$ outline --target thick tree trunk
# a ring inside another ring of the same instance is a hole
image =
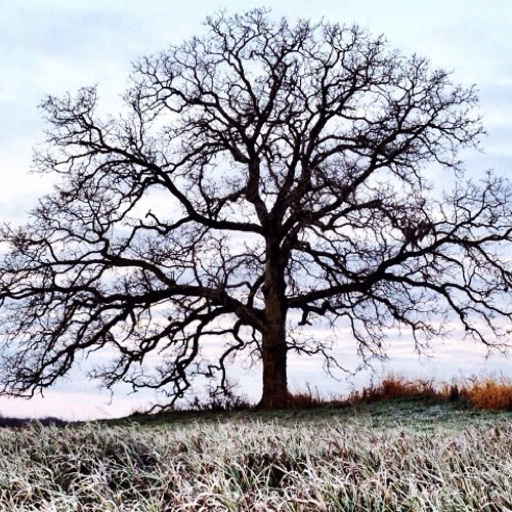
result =
[[[287,353],[285,333],[284,329],[270,329],[271,332],[263,336],[262,345],[263,377],[263,392],[259,407],[263,409],[276,409],[288,407],[287,370]]]
[[[265,302],[265,309],[266,329],[262,337],[263,387],[263,392],[259,407],[265,409],[275,409],[288,407],[287,372],[286,320],[285,288],[284,271],[279,261],[278,250],[274,259],[272,254],[267,254],[267,260],[264,292]]]

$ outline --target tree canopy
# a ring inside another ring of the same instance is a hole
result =
[[[42,103],[49,125],[47,147],[36,156],[37,171],[61,175],[55,190],[41,200],[25,226],[5,226],[1,239],[10,246],[0,263],[0,314],[3,332],[1,381],[4,393],[30,395],[67,374],[80,354],[103,349],[111,358],[110,363],[92,371],[108,388],[119,382],[164,391],[170,403],[186,394],[197,376],[214,379],[220,390],[227,390],[227,365],[235,355],[263,364],[263,408],[287,405],[287,352],[324,355],[329,369],[339,364],[323,339],[309,339],[306,327],[315,323],[348,326],[362,356],[383,355],[383,340],[392,327],[409,330],[419,352],[454,323],[469,337],[492,347],[505,347],[512,313],[510,306],[512,219],[511,187],[505,179],[487,172],[478,183],[465,180],[459,149],[476,146],[483,130],[476,108],[475,90],[453,83],[448,72],[433,68],[426,59],[393,51],[383,37],[374,37],[358,27],[322,22],[276,20],[259,8],[242,15],[219,14],[206,19],[206,33],[136,63],[120,116],[98,116],[96,88],[83,88],[75,95],[48,98]],[[432,184],[456,175],[454,189],[436,195]]]

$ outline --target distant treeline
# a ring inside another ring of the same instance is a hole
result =
[[[50,426],[63,427],[69,424],[70,422],[57,418],[52,417],[40,418],[36,419],[32,418],[16,418],[4,417],[0,416],[0,428],[24,428],[29,426],[32,424],[37,423],[43,426]]]

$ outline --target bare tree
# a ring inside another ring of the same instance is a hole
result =
[[[95,88],[83,88],[75,97],[49,98],[43,104],[50,126],[47,149],[35,159],[38,170],[63,176],[53,193],[42,199],[25,227],[3,229],[3,240],[11,247],[1,261],[0,306],[4,336],[1,377],[4,393],[30,395],[49,386],[69,371],[78,355],[105,348],[112,357],[111,363],[92,372],[109,388],[118,382],[166,391],[170,403],[183,396],[197,376],[212,377],[221,389],[227,390],[226,368],[233,355],[243,353],[252,361],[263,361],[262,407],[273,408],[287,405],[287,352],[325,355],[328,368],[338,363],[323,340],[308,340],[306,325],[316,322],[349,326],[362,356],[383,355],[382,341],[391,327],[408,328],[421,352],[433,337],[445,333],[447,323],[458,322],[467,335],[491,347],[504,347],[512,313],[509,302],[512,213],[509,183],[488,173],[480,183],[464,181],[458,149],[476,146],[482,131],[474,91],[452,83],[446,72],[432,68],[425,59],[391,51],[383,38],[373,38],[358,28],[325,23],[273,21],[263,9],[240,15],[207,18],[207,33],[136,64],[122,116],[103,119],[95,113],[97,98]],[[433,194],[432,180],[456,175],[454,190],[441,196]]]

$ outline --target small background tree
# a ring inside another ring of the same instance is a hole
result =
[[[374,38],[359,28],[327,23],[274,21],[260,9],[239,16],[207,18],[207,33],[137,63],[125,99],[126,110],[118,117],[102,118],[95,113],[97,90],[84,87],[76,96],[48,97],[43,105],[50,126],[47,149],[36,158],[37,170],[62,175],[54,192],[41,200],[25,227],[4,227],[2,237],[11,247],[0,264],[0,311],[4,330],[1,379],[4,393],[29,394],[51,385],[70,370],[79,354],[106,349],[112,356],[111,365],[92,371],[108,388],[118,382],[165,391],[171,404],[188,390],[196,376],[213,378],[221,390],[228,390],[226,366],[231,357],[241,353],[263,365],[262,407],[273,408],[287,405],[287,352],[325,355],[328,369],[338,364],[324,341],[303,336],[303,327],[323,320],[348,326],[362,356],[383,355],[382,341],[391,327],[409,329],[419,352],[443,331],[445,321],[458,322],[467,336],[493,347],[505,347],[511,315],[508,292],[512,279],[509,259],[512,225],[509,184],[488,173],[480,183],[464,182],[458,149],[476,146],[482,132],[474,90],[453,84],[445,71],[433,69],[425,59],[390,50],[382,37]],[[454,189],[440,197],[432,193],[432,177],[443,180],[447,172],[458,177]]]

